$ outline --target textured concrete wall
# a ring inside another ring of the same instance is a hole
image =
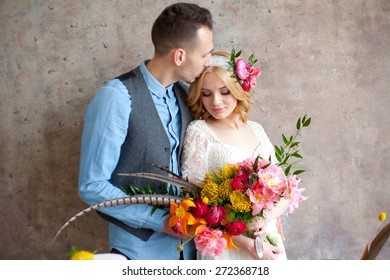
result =
[[[314,1],[287,0],[283,1],[216,1],[193,1],[207,7],[213,12],[215,23],[215,49],[244,49],[245,56],[255,52],[262,70],[251,118],[262,123],[274,144],[281,144],[281,133],[291,134],[297,118],[307,113],[312,117],[312,125],[303,131],[302,138],[303,165],[310,171],[301,175],[308,199],[288,218],[285,226],[287,252],[290,259],[359,259],[367,242],[375,232],[378,212],[387,211],[389,215],[390,190],[387,185],[390,180],[389,88],[390,84],[390,2],[386,0]],[[102,82],[131,68],[152,55],[153,50],[149,35],[152,22],[164,7],[175,1],[129,1],[107,0],[92,1],[4,0],[0,2],[0,60],[0,222],[1,226],[0,259],[64,259],[71,246],[103,252],[107,251],[107,225],[93,213],[88,214],[69,227],[54,246],[49,246],[51,240],[61,225],[74,214],[87,206],[77,196],[77,183],[80,139],[86,106]],[[390,259],[390,245],[386,244],[379,258]]]

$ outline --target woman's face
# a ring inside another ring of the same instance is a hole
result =
[[[206,73],[203,80],[203,84],[201,90],[201,100],[206,110],[216,119],[222,119],[226,118],[232,114],[237,105],[237,99],[230,92],[221,78],[215,73]]]

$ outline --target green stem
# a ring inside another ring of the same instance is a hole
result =
[[[177,248],[177,252],[183,251],[185,245],[193,239],[194,239],[195,235],[195,234],[191,236],[186,239],[183,243],[178,245]]]

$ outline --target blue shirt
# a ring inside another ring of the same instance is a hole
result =
[[[104,201],[127,196],[121,189],[111,184],[109,180],[118,162],[122,145],[128,132],[128,123],[131,116],[131,98],[125,85],[119,79],[113,79],[103,84],[99,89],[89,105],[86,112],[81,144],[80,172],[79,177],[79,195],[88,204],[93,205]],[[120,228],[110,223],[109,230],[110,248],[114,247],[132,259],[178,259],[179,255],[176,251],[176,247],[180,243],[180,239],[168,235],[162,232],[168,216],[165,209],[158,209],[151,215],[152,207],[147,205],[125,205],[113,207],[102,208],[101,211],[122,221],[127,225],[137,228],[149,228],[155,231],[148,241],[143,241]],[[181,130],[181,120],[178,102],[173,91],[173,84],[165,89],[150,73],[143,62],[139,67],[147,84],[163,125],[170,141],[171,153],[170,169],[178,175],[179,163],[178,153]],[[190,254],[195,249],[189,244],[188,249],[183,252]]]

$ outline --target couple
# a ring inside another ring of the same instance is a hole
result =
[[[208,10],[194,4],[178,3],[165,8],[153,25],[151,34],[155,50],[154,56],[129,72],[107,82],[102,85],[89,105],[87,109],[82,137],[79,182],[79,195],[89,205],[125,196],[123,189],[131,185],[139,187],[156,183],[146,179],[118,176],[119,173],[143,172],[164,173],[151,165],[156,163],[197,183],[207,171],[219,168],[225,163],[235,163],[247,157],[260,155],[267,159],[273,152],[273,147],[261,126],[255,122],[247,121],[251,92],[243,89],[231,75],[227,66],[228,56],[213,53],[212,27],[212,16]],[[175,251],[179,242],[186,238],[175,233],[168,225],[168,216],[165,209],[158,209],[151,215],[152,207],[147,205],[124,205],[100,209],[98,214],[109,221],[109,245],[112,253],[121,253],[129,259],[191,260],[197,258],[194,242],[185,245],[181,253]],[[240,250],[227,250],[219,257],[225,259],[261,259],[257,256],[254,240],[240,235],[233,240]],[[268,213],[266,222],[259,226],[259,233],[267,226],[267,232],[273,233],[277,231],[276,220],[285,209],[282,204]],[[281,249],[263,242],[264,253],[262,259],[286,259],[283,249],[283,244],[280,239]],[[184,81],[191,84],[189,94],[187,86],[179,81]],[[181,189],[175,189],[177,195]]]

